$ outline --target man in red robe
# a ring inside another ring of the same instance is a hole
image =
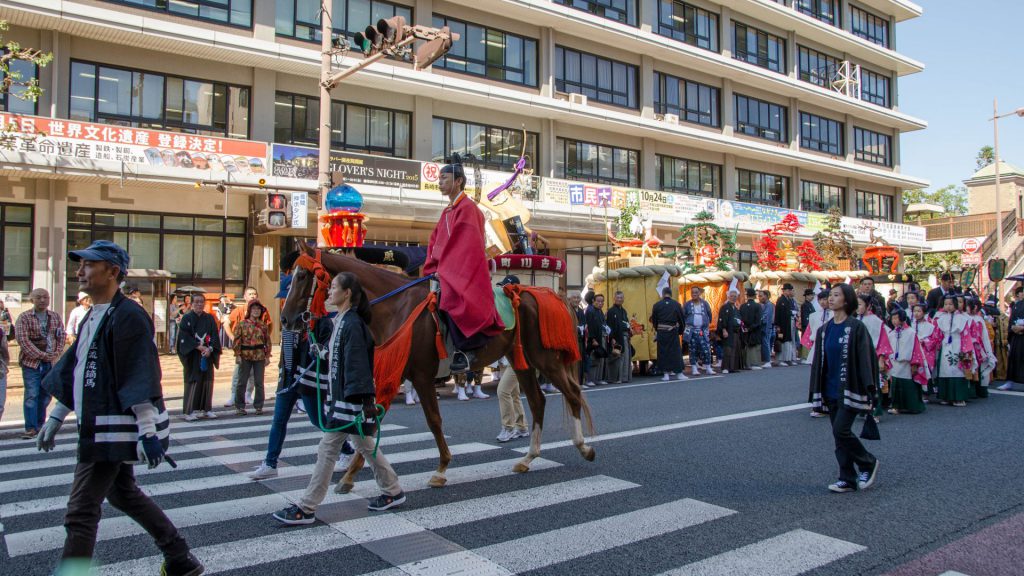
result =
[[[461,373],[468,370],[473,361],[472,351],[484,346],[490,338],[501,333],[505,328],[495,307],[485,247],[484,219],[481,211],[465,193],[465,175],[461,164],[455,162],[442,168],[439,181],[440,190],[449,198],[449,205],[442,211],[440,219],[430,237],[424,269],[424,274],[435,274],[441,285],[440,309],[448,315],[449,332],[456,348],[450,369],[454,373]]]

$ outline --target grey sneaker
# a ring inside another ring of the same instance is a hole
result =
[[[507,428],[503,428],[497,437],[497,441],[504,443],[516,438],[516,434],[514,430]]]
[[[383,494],[370,501],[367,508],[372,511],[383,511],[403,504],[406,500],[403,491],[398,494],[393,496]]]
[[[276,468],[268,466],[264,461],[252,472],[248,475],[250,479],[257,481],[278,477],[278,472]]]
[[[516,429],[513,438],[526,438],[530,436],[530,431],[525,428]]]
[[[298,505],[293,505],[289,507],[273,513],[273,517],[278,521],[288,525],[305,525],[315,523],[315,514],[311,514],[304,512]]]

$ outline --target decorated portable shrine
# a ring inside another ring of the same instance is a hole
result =
[[[653,225],[650,218],[643,218],[636,204],[628,204],[621,209],[615,234],[609,222],[608,236],[614,254],[601,260],[588,280],[595,292],[604,294],[609,298],[617,291],[622,291],[625,299],[624,307],[629,311],[634,361],[654,360],[657,356],[657,346],[648,319],[653,305],[660,299],[663,286],[670,286],[681,302],[688,301],[690,289],[695,286],[701,287],[712,309],[712,328],[719,308],[725,300],[728,285],[735,279],[741,283],[748,277],[745,273],[733,270],[735,251],[735,234],[715,224],[711,213],[703,212],[695,216],[695,222],[682,228],[678,241],[683,248],[671,254],[664,254],[663,242],[653,234]]]
[[[325,212],[319,216],[319,232],[318,243],[319,247],[340,248],[354,248],[363,246],[367,232],[365,225],[367,218],[361,211],[363,204],[363,196],[352,186],[343,182],[329,189],[324,201]]]

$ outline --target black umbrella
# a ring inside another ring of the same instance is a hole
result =
[[[205,294],[207,291],[202,288],[194,286],[184,286],[182,287],[178,287],[174,292],[181,293],[201,293]]]

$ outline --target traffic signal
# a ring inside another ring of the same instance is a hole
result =
[[[266,199],[266,207],[261,215],[261,219],[265,223],[265,227],[269,230],[277,230],[287,227],[287,199],[285,195],[280,193],[268,193]]]
[[[442,57],[448,52],[452,45],[453,39],[449,28],[446,26],[440,29],[433,37],[422,44],[416,49],[414,68],[417,70],[422,70],[430,66],[433,62]]]
[[[373,25],[366,27],[363,33],[356,33],[354,36],[355,47],[362,51],[365,56],[371,55],[377,52],[382,48],[383,36]]]
[[[406,21],[403,16],[396,16],[391,18],[378,20],[376,27],[377,31],[382,35],[384,44],[388,47],[392,47],[400,42],[404,39],[407,30]]]

